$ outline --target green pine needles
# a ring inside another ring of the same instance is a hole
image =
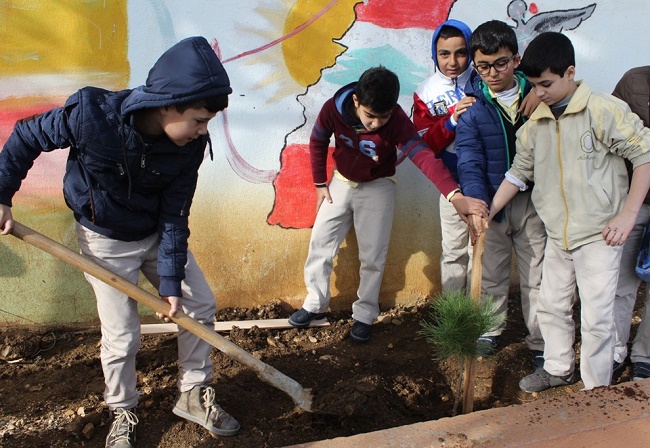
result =
[[[461,363],[468,359],[476,358],[481,347],[477,343],[478,337],[498,327],[501,323],[501,319],[494,315],[492,296],[484,297],[481,303],[477,303],[463,290],[459,291],[446,291],[436,296],[431,304],[430,320],[421,321],[422,328],[419,333],[430,343],[434,345],[434,359],[441,361],[453,359]]]

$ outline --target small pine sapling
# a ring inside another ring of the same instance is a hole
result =
[[[433,360],[442,361],[452,360],[458,363],[460,372],[456,390],[456,395],[452,415],[456,415],[457,408],[461,395],[464,366],[467,360],[477,358],[482,348],[477,341],[480,336],[499,327],[502,319],[494,314],[492,297],[488,296],[479,301],[474,300],[463,290],[457,291],[446,291],[434,297],[430,305],[431,309],[429,318],[420,322],[422,328],[419,333],[426,341],[434,346]]]

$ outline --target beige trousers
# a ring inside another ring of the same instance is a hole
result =
[[[304,270],[304,278],[308,293],[303,305],[305,310],[316,313],[326,312],[331,298],[330,279],[334,261],[340,246],[353,224],[354,225],[359,251],[360,268],[359,272],[360,282],[357,292],[358,299],[353,303],[352,310],[354,319],[371,325],[379,315],[379,293],[383,276],[393,220],[395,185],[394,181],[388,178],[381,178],[373,181],[356,184],[350,184],[334,176],[329,186],[332,203],[324,201],[320,207],[312,230],[309,251]]]
[[[469,233],[469,227],[459,216],[453,205],[442,195],[440,195],[439,206],[439,210],[441,226],[441,242],[442,248],[440,264],[441,280],[442,291],[456,291],[465,289],[469,292],[470,286],[472,255],[473,250],[470,244]]]
[[[546,344],[544,352],[545,362],[544,367],[547,372],[559,376],[567,375],[574,371],[575,363],[575,354],[573,348],[575,329],[573,310],[576,295],[575,290],[577,284],[581,306],[581,328],[580,370],[585,389],[609,385],[611,381],[615,339],[614,312],[614,301],[623,247],[619,246],[614,247],[608,246],[602,239],[573,250],[563,250],[550,240],[546,247],[542,283],[538,303],[538,320]]]

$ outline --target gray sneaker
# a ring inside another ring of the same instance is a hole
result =
[[[541,369],[529,375],[520,380],[519,385],[520,389],[528,393],[539,392],[554,387],[570,385],[573,381],[573,373],[562,377],[553,375],[542,369]]]
[[[196,386],[189,391],[181,393],[172,412],[178,416],[198,424],[209,430],[213,434],[224,436],[235,436],[239,431],[241,425],[215,402],[215,393],[213,388],[208,386]]]
[[[136,437],[136,426],[139,422],[137,417],[132,411],[136,408],[127,409],[119,408],[111,411],[113,419],[106,441],[105,448],[128,448],[135,447]]]

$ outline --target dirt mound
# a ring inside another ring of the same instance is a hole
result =
[[[312,391],[316,413],[308,413],[297,408],[286,394],[262,381],[248,369],[216,350],[212,353],[217,401],[241,422],[242,430],[237,437],[212,439],[202,428],[178,418],[171,413],[176,392],[176,344],[174,335],[145,335],[138,359],[139,388],[142,394],[138,408],[138,445],[148,447],[276,447],[367,432],[451,416],[458,370],[452,363],[437,363],[432,360],[433,349],[419,334],[421,321],[429,316],[428,305],[423,301],[414,306],[389,309],[382,313],[381,322],[374,325],[372,339],[368,344],[356,344],[347,335],[352,322],[349,312],[329,314],[330,327],[272,330],[255,327],[249,330],[233,329],[227,336],[235,343]],[[108,416],[103,403],[103,379],[99,356],[100,330],[49,330],[31,332],[10,330],[0,332],[2,356],[0,365],[0,446],[29,447],[103,446],[108,427]],[[508,325],[498,352],[494,356],[478,361],[475,394],[475,410],[508,405],[578,390],[582,384],[531,395],[520,392],[517,386],[519,379],[530,372],[529,352],[522,341],[525,334],[516,297],[511,297]],[[290,313],[278,301],[253,309],[232,309],[219,311],[219,321],[287,318]],[[628,366],[617,381],[630,379]]]

